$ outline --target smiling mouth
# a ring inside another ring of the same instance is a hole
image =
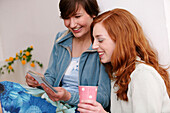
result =
[[[81,28],[74,28],[76,29],[72,29],[75,30],[79,30]]]
[[[99,55],[100,59],[104,54],[103,52],[100,52]]]
[[[81,31],[82,28],[81,27],[79,28],[75,28],[73,30],[72,28],[73,32],[77,33]]]
[[[99,55],[105,54],[103,53],[99,53]]]

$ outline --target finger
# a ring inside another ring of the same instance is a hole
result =
[[[47,92],[54,96],[56,96],[56,93],[50,88],[44,84],[42,83],[41,85],[43,88],[44,89],[47,91],[49,91]],[[54,89],[56,88],[54,87],[53,87]]]
[[[27,78],[26,80],[27,84],[35,87],[40,86],[38,82],[39,81],[37,81],[33,78],[34,79],[30,78]]]
[[[34,82],[32,80],[28,79],[26,79],[26,83],[30,86],[34,86]]]
[[[55,102],[56,101],[53,97],[48,95],[51,100]]]
[[[96,113],[96,112],[86,109],[80,108],[76,109],[81,113]]]
[[[30,79],[34,80],[34,78],[29,74],[28,73],[25,77],[26,79]]]
[[[59,101],[60,100],[56,95],[50,94],[52,93],[47,90],[45,90],[45,91],[50,99],[55,102],[55,101]]]
[[[60,99],[51,95],[52,94],[48,93],[47,94],[51,100],[55,102],[55,101],[59,101]]]
[[[43,83],[39,85],[41,85],[41,86],[47,94],[53,97],[59,98],[58,97],[55,92],[54,92],[48,87],[44,84]]]
[[[48,92],[48,90],[43,88],[46,93],[51,100],[54,101],[55,101],[53,96]]]
[[[47,86],[43,83],[40,84],[42,88],[43,88],[46,93],[48,93],[48,91]]]
[[[27,74],[25,77],[27,82],[28,81],[29,82],[30,81],[34,81],[35,80],[31,75]]]
[[[79,103],[89,104],[94,106],[98,106],[99,103],[95,100],[83,100]]]
[[[93,111],[96,111],[97,109],[97,107],[92,105],[93,104],[88,104],[84,103],[84,104],[81,103],[77,105],[79,106],[77,107],[81,108]]]
[[[45,93],[50,93],[51,95],[51,89],[47,87],[43,82],[42,84],[40,84],[42,88],[47,92]]]

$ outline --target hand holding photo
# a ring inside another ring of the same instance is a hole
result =
[[[53,92],[58,93],[58,91],[57,91],[46,81],[44,77],[39,74],[34,72],[30,70],[29,69],[28,74],[29,74],[36,80],[37,80],[39,84],[43,83],[44,84],[52,90]]]

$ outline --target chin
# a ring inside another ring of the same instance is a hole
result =
[[[108,63],[103,59],[99,60],[103,63]]]
[[[82,36],[81,35],[77,33],[73,33],[74,37],[78,38]]]
[[[105,63],[103,64],[111,62],[110,60],[106,59],[100,59],[101,63]]]

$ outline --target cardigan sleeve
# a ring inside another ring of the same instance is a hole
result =
[[[131,77],[130,92],[129,92],[131,96],[132,105],[132,109],[133,113],[161,113],[163,99],[164,97],[163,92],[166,92],[166,88],[163,80],[159,74],[154,68],[150,67],[144,68],[146,67],[142,67],[142,68],[137,69],[132,73]]]

